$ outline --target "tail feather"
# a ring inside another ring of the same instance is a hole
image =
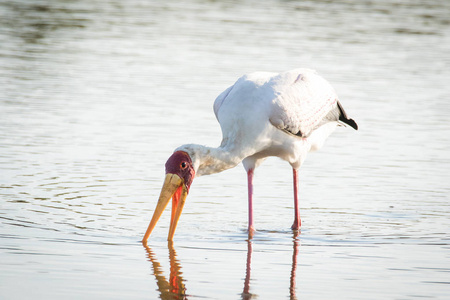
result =
[[[356,122],[352,119],[348,118],[346,113],[339,101],[337,101],[337,104],[340,111],[339,120],[340,121],[350,126],[356,130],[358,130],[358,126]]]

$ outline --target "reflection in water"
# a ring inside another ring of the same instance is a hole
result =
[[[290,289],[289,287],[290,293],[290,298],[291,300],[295,300],[297,299],[296,294],[296,276],[297,260],[299,244],[299,240],[295,236],[293,240],[293,245],[292,264],[290,280]]]
[[[294,232],[293,243],[292,265],[291,269],[290,282],[289,292],[291,300],[297,300],[296,293],[296,278],[297,260],[299,244],[299,240],[297,238],[300,232]],[[253,249],[251,240],[246,241],[248,244],[246,268],[246,275],[244,283],[244,287],[242,295],[242,300],[248,300],[253,298],[257,298],[257,295],[250,293],[251,264],[252,258],[252,253]]]
[[[151,248],[145,243],[143,244],[149,260],[152,264],[153,274],[155,277],[160,295],[160,299],[166,300],[167,299],[187,299],[188,295],[186,293],[185,281],[182,276],[181,267],[180,263],[177,258],[177,255],[172,242],[168,242],[168,246],[170,263],[170,275],[168,281],[163,274],[163,269]],[[243,291],[241,295],[243,300],[247,300],[254,299],[258,297],[256,294],[250,292],[251,273],[251,269],[253,246],[252,241],[248,240],[247,249],[246,272]],[[299,250],[299,241],[297,238],[298,234],[296,233],[293,239],[293,244],[292,265],[291,270],[289,292],[291,300],[296,300],[296,280],[297,258]]]
[[[163,274],[162,266],[157,260],[155,255],[151,249],[147,244],[143,244],[146,250],[148,258],[152,264],[153,274],[155,276],[158,287],[158,291],[160,292],[160,298],[164,300],[167,299],[187,299],[186,290],[183,277],[182,276],[181,267],[179,262],[172,242],[169,242],[168,244],[170,264],[170,275],[168,281]]]
[[[252,249],[252,242],[251,240],[247,240],[248,245],[247,252],[246,272],[246,275],[244,283],[244,289],[242,295],[242,299],[247,300],[247,299],[251,299],[254,295],[249,292],[250,288],[251,267]]]

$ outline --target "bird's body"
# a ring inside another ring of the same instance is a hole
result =
[[[260,72],[246,75],[238,79],[236,83],[220,94],[214,102],[214,111],[222,130],[223,137],[221,145],[217,148],[211,148],[193,144],[180,146],[177,150],[186,151],[191,157],[196,157],[194,164],[198,163],[196,170],[196,176],[216,173],[235,166],[242,161],[247,171],[258,166],[267,156],[276,156],[290,163],[293,168],[298,169],[306,157],[307,153],[312,150],[317,150],[321,147],[328,136],[335,128],[339,120],[339,111],[337,95],[331,85],[312,70],[304,69],[297,69],[283,73],[264,73]]]
[[[298,186],[297,171],[305,159],[308,152],[318,150],[332,131],[340,124],[348,124],[357,130],[357,125],[353,120],[348,118],[339,101],[336,93],[329,83],[314,71],[307,69],[298,69],[278,74],[258,72],[243,76],[218,96],[214,103],[214,111],[222,130],[223,139],[221,145],[216,148],[193,144],[184,145],[176,149],[174,153],[185,153],[191,161],[192,171],[195,176],[207,175],[220,172],[233,167],[242,162],[248,174],[249,200],[249,231],[253,233],[252,196],[252,181],[254,169],[266,158],[270,156],[276,156],[288,162],[294,170],[294,186],[295,220],[292,229],[298,229],[300,225],[300,219],[298,211]],[[166,165],[178,164],[178,158],[175,163],[170,157]]]

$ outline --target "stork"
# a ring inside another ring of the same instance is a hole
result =
[[[269,156],[278,157],[288,162],[293,170],[294,204],[294,222],[291,230],[299,230],[301,226],[298,198],[298,171],[309,151],[315,151],[322,147],[326,139],[338,125],[348,125],[357,130],[357,123],[348,117],[331,85],[313,70],[307,69],[296,69],[281,73],[256,72],[240,77],[235,83],[220,94],[214,102],[214,111],[221,128],[223,138],[220,146],[215,148],[194,144],[188,144],[178,147],[165,163],[166,177],[153,216],[143,239],[146,242],[165,208],[172,197],[172,212],[168,240],[172,240],[192,182],[195,177],[217,173],[234,167],[242,162],[247,173],[248,185],[248,234],[251,239],[255,231],[253,216],[253,171]]]

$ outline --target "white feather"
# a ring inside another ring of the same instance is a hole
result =
[[[208,147],[192,144],[180,146],[177,150],[185,151],[191,156],[197,176],[220,172],[234,166],[243,161],[244,166],[247,170],[255,168],[268,156],[276,156],[290,163],[293,168],[299,169],[309,151],[318,150],[337,125],[337,120],[329,120],[325,118],[330,112],[336,109],[338,99],[334,90],[328,82],[311,69],[297,69],[279,74],[258,72],[243,76],[218,96],[214,103],[214,111],[221,128],[223,137],[221,145],[217,148]]]

